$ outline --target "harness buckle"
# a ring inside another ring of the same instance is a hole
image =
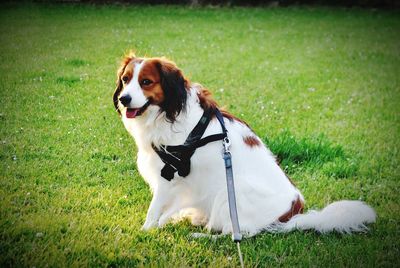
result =
[[[226,153],[230,153],[230,149],[231,143],[229,138],[227,137],[226,136],[223,140],[224,152]]]

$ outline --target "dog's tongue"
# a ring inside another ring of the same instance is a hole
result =
[[[135,118],[139,110],[139,109],[128,108],[126,111],[126,117],[129,118]]]

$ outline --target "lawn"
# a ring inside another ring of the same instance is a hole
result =
[[[185,222],[148,232],[140,231],[151,197],[150,191],[136,170],[136,145],[124,128],[111,102],[117,69],[122,56],[132,48],[141,56],[166,56],[175,61],[192,81],[200,82],[211,90],[220,104],[247,122],[278,156],[282,166],[306,197],[306,209],[321,208],[332,201],[344,199],[362,199],[376,209],[379,218],[368,233],[348,235],[295,232],[284,234],[264,233],[241,242],[245,266],[382,267],[400,267],[400,208],[398,191],[400,186],[400,11],[318,8],[201,8],[101,5],[0,4],[0,166],[0,267],[92,266],[162,266],[172,267],[191,266],[230,267],[239,265],[235,246],[228,237],[215,240],[190,238],[191,233],[204,231]]]

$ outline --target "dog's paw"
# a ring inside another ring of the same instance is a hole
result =
[[[146,220],[144,224],[141,229],[141,230],[146,231],[147,231],[154,228],[158,226],[158,222],[154,220]]]

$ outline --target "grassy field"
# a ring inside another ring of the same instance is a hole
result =
[[[249,123],[279,157],[282,165],[303,192],[307,202],[306,209],[321,208],[330,202],[342,199],[358,199],[366,201],[376,209],[379,218],[368,233],[352,235],[322,235],[312,232],[281,234],[264,233],[241,242],[246,266],[381,267],[399,267],[400,245],[399,165],[400,147],[400,12],[389,11],[312,8],[261,9],[253,8],[217,8],[189,9],[181,7],[155,7],[0,4],[0,166],[0,267],[91,266],[194,266],[229,267],[238,265],[236,249],[229,237],[213,241],[206,239],[192,240],[189,233],[205,231],[186,222],[149,232],[140,231],[151,196],[148,188],[139,175],[135,165],[136,149],[113,108],[112,97],[118,64],[122,55],[132,48],[141,56],[167,56],[176,62],[190,79],[210,88],[218,102]]]

